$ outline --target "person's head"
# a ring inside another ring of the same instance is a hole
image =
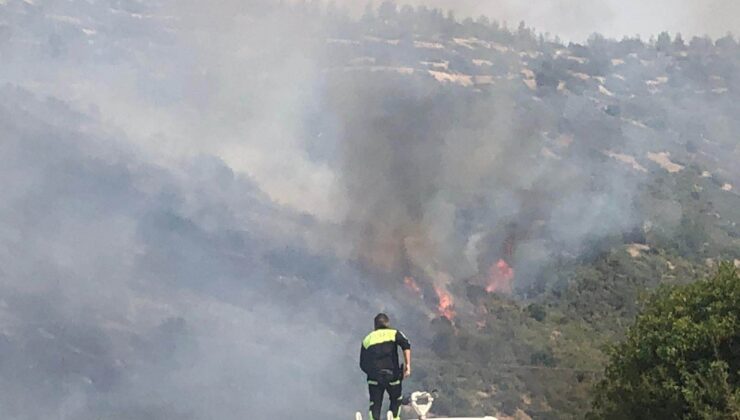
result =
[[[384,313],[380,313],[375,316],[374,321],[374,325],[375,329],[388,328],[390,324],[390,320],[388,316]]]

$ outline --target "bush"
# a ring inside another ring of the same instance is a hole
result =
[[[553,367],[556,363],[554,356],[551,349],[544,349],[546,350],[537,351],[533,353],[530,357],[530,362],[532,365],[549,367]]]
[[[545,320],[547,314],[544,306],[539,304],[530,304],[526,309],[526,311],[530,317],[534,319],[539,322],[541,322]]]
[[[626,340],[612,348],[604,379],[596,387],[593,409],[588,419],[740,419],[740,279],[732,263],[723,263],[713,278],[687,285],[661,288],[649,298],[643,311],[629,330]]]

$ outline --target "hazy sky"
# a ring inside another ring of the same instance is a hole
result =
[[[566,39],[582,40],[595,31],[613,37],[640,34],[645,38],[665,30],[673,33],[680,32],[685,35],[698,35],[709,34],[715,37],[725,35],[729,30],[736,34],[740,33],[740,1],[736,0],[536,0],[532,1],[512,0],[411,0],[398,2],[399,4],[410,3],[455,10],[459,16],[484,14],[501,21],[507,20],[511,26],[515,26],[520,20],[524,20],[539,31],[556,34]],[[342,0],[355,10],[360,9],[365,6],[366,0]]]

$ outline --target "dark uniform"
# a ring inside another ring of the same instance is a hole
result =
[[[360,367],[367,375],[370,400],[370,420],[381,420],[380,413],[384,392],[388,392],[390,403],[390,410],[393,414],[395,419],[399,419],[402,396],[402,389],[401,382],[403,378],[403,370],[399,364],[397,346],[406,351],[411,348],[408,340],[404,334],[394,329],[388,328],[379,328],[367,335],[362,344],[360,358]]]

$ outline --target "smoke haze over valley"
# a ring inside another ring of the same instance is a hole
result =
[[[353,2],[284,4],[270,1],[78,0],[0,0],[0,379],[1,419],[230,419],[345,418],[366,405],[364,382],[355,359],[376,312],[386,310],[419,348],[419,372],[410,386],[433,387],[457,377],[435,363],[459,345],[513,366],[551,362],[550,368],[600,370],[599,344],[621,333],[622,320],[633,317],[639,292],[656,286],[624,267],[627,260],[665,281],[702,274],[710,258],[740,259],[740,148],[740,46],[725,32],[740,29],[736,2],[637,3],[552,1],[524,8],[520,2],[428,1],[427,6],[455,9],[457,21],[441,11],[380,4],[364,15],[365,5]],[[474,375],[490,362],[462,358],[471,395],[485,395],[475,402],[457,394],[439,404],[441,412],[457,409],[507,415],[526,409],[536,419],[581,410],[586,398],[559,403],[557,393],[541,389],[542,378]],[[527,326],[551,340],[551,354],[526,333],[513,333],[500,325],[517,325],[535,304],[563,316],[557,325]],[[482,336],[496,341],[496,350],[480,350],[475,344]],[[614,38],[641,33],[643,39],[586,38],[595,31]],[[581,361],[571,348],[587,348]],[[552,344],[563,329],[565,344]],[[555,35],[583,43],[560,43]],[[575,374],[561,379],[575,385]],[[569,331],[566,319],[579,323]]]

